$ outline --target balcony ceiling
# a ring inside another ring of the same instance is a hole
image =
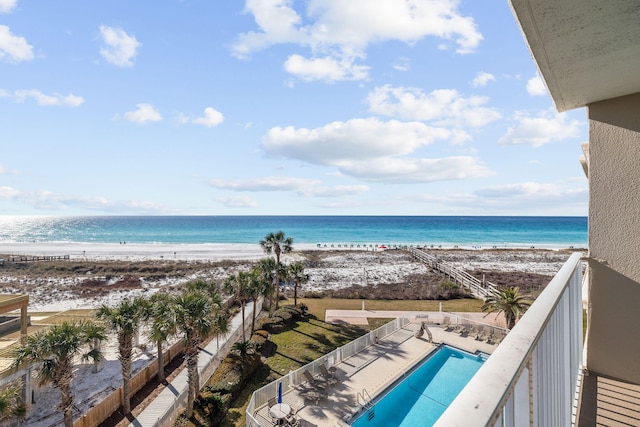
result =
[[[640,92],[640,0],[510,0],[514,13],[549,91],[559,111],[565,111],[599,101],[633,93]]]

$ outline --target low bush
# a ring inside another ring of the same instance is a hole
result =
[[[232,355],[225,358],[205,387],[202,389],[198,398],[194,404],[194,418],[203,425],[216,425],[225,415],[228,410],[230,404],[243,390],[255,371],[262,367],[262,362],[260,356],[254,353],[250,353],[240,357]]]
[[[268,340],[269,338],[269,334],[267,331],[263,330],[259,330],[255,331],[250,340],[253,344],[255,351],[259,352],[264,346]]]

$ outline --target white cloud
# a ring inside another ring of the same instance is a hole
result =
[[[136,40],[135,36],[131,36],[121,29],[100,25],[100,31],[102,39],[105,46],[100,49],[100,54],[111,64],[121,67],[128,67],[133,66],[133,60],[137,54],[138,48],[143,45]]]
[[[559,205],[583,204],[586,206],[588,199],[588,189],[584,186],[570,188],[566,188],[558,184],[531,182],[524,182],[484,188],[473,192],[482,202],[486,206],[497,206],[525,208]]]
[[[321,185],[321,180],[303,178],[289,177],[271,177],[243,180],[228,180],[216,179],[209,181],[214,188],[236,191],[262,192],[277,191],[285,191],[294,192],[302,196],[313,197],[340,197],[353,195],[368,191],[369,187],[362,185],[347,185],[329,186]]]
[[[214,127],[220,124],[224,121],[224,117],[222,113],[215,109],[211,107],[207,107],[204,111],[204,116],[191,120],[193,124],[198,124],[203,125],[207,127]]]
[[[570,120],[566,113],[558,113],[552,109],[539,112],[538,117],[532,117],[528,112],[516,112],[514,118],[516,125],[510,127],[505,135],[498,140],[499,144],[504,145],[530,145],[534,147],[538,147],[554,141],[559,141],[580,136],[582,123],[577,120]]]
[[[314,164],[335,165],[344,160],[358,159],[363,160],[381,157],[407,155],[420,147],[438,140],[447,140],[455,135],[447,129],[431,127],[419,122],[402,122],[394,120],[383,122],[375,118],[355,119],[344,122],[333,122],[322,127],[313,129],[288,127],[275,127],[269,130],[262,143],[262,147],[270,155],[297,159]]]
[[[128,121],[136,123],[157,122],[161,121],[162,117],[159,111],[156,110],[153,106],[149,104],[142,103],[137,105],[137,110],[131,111],[125,113],[125,117]]]
[[[374,88],[367,96],[367,102],[371,111],[378,114],[412,120],[433,121],[439,125],[454,125],[462,127],[480,127],[501,118],[500,113],[494,109],[483,106],[490,100],[486,97],[474,96],[465,98],[454,89],[439,89],[426,94],[417,88],[394,87],[390,85]]]
[[[0,14],[7,14],[12,12],[16,6],[17,4],[17,0],[0,0]]]
[[[306,3],[307,9],[299,12],[294,9],[292,0],[246,0],[245,11],[253,16],[258,29],[239,35],[232,49],[234,55],[241,58],[273,45],[289,43],[309,48],[313,59],[301,60],[302,56],[289,58],[287,69],[297,71],[299,77],[315,76],[330,67],[335,74],[335,64],[341,64],[346,58],[348,64],[354,64],[352,58],[363,57],[368,45],[393,40],[413,44],[428,37],[446,41],[445,46],[452,41],[457,45],[456,51],[461,54],[473,52],[483,38],[477,29],[473,19],[460,13],[457,0],[388,0],[384,1],[352,0],[347,4],[341,0],[314,0]],[[352,73],[352,78],[367,78],[362,72]],[[326,59],[319,61],[323,57],[329,56],[335,60],[331,65]],[[327,80],[332,74],[327,72],[322,79]],[[307,72],[301,73],[301,68]]]
[[[435,159],[422,158],[418,159],[390,158],[383,158],[365,162],[360,161],[354,162],[345,162],[340,165],[340,171],[345,174],[370,181],[393,183],[420,183],[486,177],[494,173],[476,158],[468,156],[455,156]]]
[[[438,140],[448,140],[460,138],[456,132],[441,128],[430,127],[420,122],[401,122],[393,120],[384,123],[374,118],[368,119],[355,119],[344,122],[334,122],[320,128],[312,129],[285,127],[272,128],[264,138],[262,146],[269,155],[297,159],[311,164],[333,166],[342,174],[370,181],[387,182],[426,182],[489,176],[492,172],[475,158],[470,156],[457,156],[438,159],[418,158],[405,158],[417,149]]]
[[[0,199],[8,199],[17,197],[20,193],[19,191],[11,187],[5,186],[0,186]]]
[[[20,174],[20,172],[16,170],[12,170],[6,167],[2,164],[0,164],[0,175],[16,175]]]
[[[81,206],[88,209],[95,209],[100,210],[104,208],[108,205],[107,199],[100,197],[91,197],[68,195],[56,193],[44,190],[19,195],[21,200],[37,209],[47,210],[45,209],[60,210],[72,206]]]
[[[253,208],[258,207],[258,203],[249,197],[244,195],[239,196],[223,197],[216,198],[216,202],[217,201],[227,207],[234,208]]]
[[[526,89],[529,94],[533,96],[542,96],[547,95],[547,90],[542,79],[539,74],[532,78],[527,81]]]
[[[352,58],[342,58],[338,59],[333,57],[315,58],[308,59],[296,54],[289,57],[284,65],[285,70],[289,73],[305,81],[323,80],[328,81],[362,80],[367,78],[369,69],[367,66],[354,64]]]
[[[393,64],[393,68],[398,71],[404,72],[409,71],[411,64],[411,62],[409,58],[405,57],[401,57]]]
[[[300,195],[316,197],[339,197],[350,196],[363,193],[369,190],[369,187],[365,185],[340,185],[336,186],[323,186],[302,188],[298,191]]]
[[[30,98],[34,99],[39,106],[61,106],[78,107],[84,103],[84,98],[73,94],[65,95],[55,94],[51,95],[47,95],[36,89],[29,90],[16,90],[13,96],[16,102],[23,102]]]
[[[571,215],[582,215],[587,208],[588,198],[588,190],[585,184],[587,180],[583,178],[578,186],[573,185],[569,187],[563,184],[527,182],[493,186],[479,189],[470,193],[449,193],[445,194],[425,193],[416,194],[404,197],[400,202],[407,203],[425,203],[441,206],[441,211],[460,214],[507,215],[520,215],[524,212],[528,215],[542,214]]]
[[[17,202],[25,204],[39,210],[46,210],[63,211],[71,208],[89,211],[140,214],[162,214],[174,213],[172,210],[161,204],[152,202],[132,200],[118,201],[112,201],[104,197],[98,196],[81,196],[57,193],[46,190],[41,190],[30,192],[24,192],[11,187],[4,186],[0,186],[0,199],[11,199]]]
[[[275,177],[271,176],[262,178],[246,180],[230,180],[214,179],[209,182],[214,188],[238,191],[263,192],[266,191],[296,191],[299,189],[320,184],[321,181],[313,179],[307,179],[291,177]]]
[[[496,80],[495,76],[492,74],[485,72],[479,72],[474,79],[472,83],[474,87],[485,86],[490,82],[495,82]]]
[[[32,60],[34,57],[32,50],[33,47],[29,44],[24,37],[12,35],[9,27],[4,25],[0,25],[0,59],[5,59],[11,62],[16,62]]]

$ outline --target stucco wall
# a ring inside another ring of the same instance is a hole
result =
[[[590,137],[589,146],[589,183],[590,191],[589,212],[590,300],[587,358],[587,368],[592,371],[630,381],[640,383],[640,302],[640,93],[592,104],[589,107]]]

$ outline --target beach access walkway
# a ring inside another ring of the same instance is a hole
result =
[[[143,411],[130,422],[129,427],[148,427],[173,425],[177,417],[186,407],[188,385],[186,368],[181,371],[151,403],[145,407]],[[227,356],[233,345],[242,336],[242,314],[238,313],[230,322],[229,333],[219,339],[214,338],[200,351],[198,362],[198,371],[200,375],[200,385],[204,386],[211,377],[221,362]],[[253,303],[245,306],[245,330],[250,329],[253,310]],[[258,313],[261,309],[261,302],[257,308]]]
[[[483,299],[497,293],[497,285],[485,280],[480,280],[470,274],[464,270],[441,260],[436,256],[425,251],[419,248],[408,248],[410,254],[432,269],[441,273],[448,277],[457,284],[465,288],[476,297]]]

